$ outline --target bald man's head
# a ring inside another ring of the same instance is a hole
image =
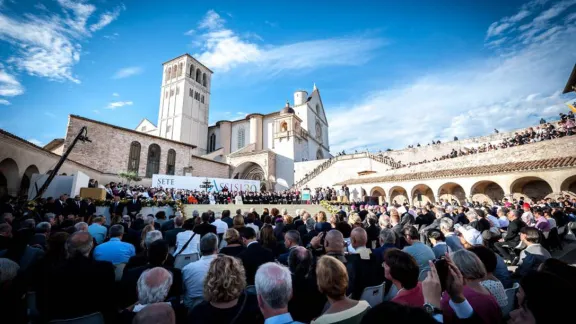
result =
[[[175,324],[176,322],[175,315],[174,311],[170,305],[165,303],[154,303],[156,304],[151,304],[145,307],[137,313],[132,322],[134,324]]]
[[[138,300],[140,304],[150,304],[163,302],[167,296],[173,281],[171,272],[161,267],[156,267],[142,273],[137,283],[138,293]]]
[[[362,246],[366,246],[367,242],[367,233],[363,228],[359,227],[352,229],[351,236],[351,243],[354,249],[356,249]]]
[[[69,258],[80,256],[88,257],[92,249],[93,241],[92,236],[87,232],[76,232],[69,236],[66,243],[66,249],[68,257]]]
[[[330,230],[326,235],[325,240],[325,244],[324,242],[326,252],[333,252],[342,253],[344,249],[344,240],[343,236],[341,232],[337,230]]]

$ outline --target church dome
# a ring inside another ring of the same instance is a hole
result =
[[[286,105],[280,112],[280,113],[285,114],[294,114],[295,112],[293,108],[291,107],[290,106],[288,101],[287,100]]]

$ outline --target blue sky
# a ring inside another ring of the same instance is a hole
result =
[[[576,0],[544,1],[336,1],[136,1],[0,0],[0,127],[37,144],[45,144],[54,138],[65,135],[68,114],[75,114],[133,129],[144,116],[156,123],[163,62],[187,52],[193,55],[213,70],[210,121],[239,118],[250,112],[267,113],[281,109],[296,89],[311,90],[315,82],[320,90],[330,124],[331,150],[402,148],[411,144],[488,134],[494,129],[512,129],[536,123],[541,116],[549,117],[568,110],[563,103],[574,97],[559,94],[576,60]]]

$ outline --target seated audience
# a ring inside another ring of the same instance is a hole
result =
[[[495,253],[489,249],[481,245],[469,248],[469,251],[473,252],[480,259],[484,266],[486,270],[486,279],[480,282],[483,287],[487,289],[496,300],[501,308],[507,307],[508,301],[504,287],[501,281],[497,278],[493,274],[496,268],[497,262],[497,258]]]
[[[163,236],[170,248],[174,248],[176,246],[177,236],[177,235],[186,230],[183,228],[184,222],[184,218],[181,216],[177,216],[173,218],[174,228],[171,229],[164,232]]]
[[[359,301],[350,299],[346,295],[348,283],[348,276],[346,268],[342,262],[335,258],[330,256],[322,256],[319,260],[316,266],[316,275],[319,289],[327,298],[330,305],[328,309],[319,317],[311,322],[315,324],[334,323],[359,323],[364,315],[370,308],[369,304],[364,300]]]
[[[135,315],[132,324],[176,324],[176,316],[173,308],[169,305],[165,303],[156,303],[148,306],[144,308]]]
[[[262,322],[263,318],[259,308],[256,296],[245,292],[246,285],[245,272],[240,259],[225,255],[219,255],[212,261],[204,282],[203,294],[204,300],[193,309],[188,317],[188,323],[199,324],[206,324],[233,323],[257,323]]]
[[[135,256],[135,248],[132,244],[121,241],[124,231],[124,227],[118,224],[112,226],[110,229],[110,240],[97,246],[94,250],[94,259],[98,261],[107,261],[113,264],[127,263],[131,257]]]
[[[271,225],[264,225],[260,232],[260,237],[259,241],[262,247],[268,249],[273,252],[274,257],[276,258],[282,254],[286,252],[286,249],[283,242],[279,241],[274,233],[274,230]],[[279,233],[283,236],[285,234]]]
[[[316,276],[314,269],[314,259],[310,250],[305,249],[304,247],[299,246],[291,250],[288,260],[288,265],[292,276],[293,296],[289,303],[288,309],[294,320],[307,323],[320,315],[326,303],[326,297],[318,290]]]
[[[463,296],[468,301],[479,318],[479,322],[487,324],[502,322],[502,316],[500,308],[495,298],[491,295],[490,291],[483,287],[482,283],[485,279],[487,275],[485,267],[478,257],[473,253],[467,250],[460,250],[452,253],[450,256],[453,262],[461,272],[464,282]],[[457,323],[458,319],[453,309],[448,305],[451,298],[446,291],[443,295],[441,303],[443,312],[443,323]]]
[[[218,251],[218,239],[215,233],[207,233],[202,238],[200,242],[200,252],[202,256],[198,261],[192,262],[185,266],[182,270],[184,289],[184,304],[191,310],[203,300],[204,279],[206,276],[210,267],[210,263],[217,257]]]
[[[93,217],[92,224],[89,226],[88,231],[96,241],[97,245],[103,243],[106,238],[108,231],[108,229],[104,226],[103,225],[105,221],[104,217],[101,216]]]
[[[174,256],[181,254],[187,254],[198,253],[199,251],[200,235],[194,232],[193,231],[195,224],[193,219],[187,219],[183,225],[184,230],[176,235],[176,244],[174,254]]]
[[[272,251],[262,246],[256,239],[255,231],[251,228],[245,227],[240,232],[243,243],[243,245],[247,248],[237,256],[242,260],[246,275],[247,285],[254,285],[254,279],[258,268],[265,263],[274,261],[274,255]],[[268,225],[264,225],[262,230],[263,232]]]
[[[290,271],[286,267],[276,263],[268,262],[259,267],[255,275],[255,283],[258,305],[265,319],[265,323],[283,323],[300,324],[300,322],[294,321],[291,315],[288,311],[288,306],[289,302],[292,297],[292,281]]]
[[[287,252],[282,254],[278,256],[278,262],[284,265],[288,265],[288,257],[291,251],[295,248],[299,246],[300,242],[300,235],[298,231],[294,230],[290,230],[284,234],[284,242],[285,248],[288,248]]]
[[[520,235],[520,239],[522,243],[527,247],[521,251],[517,265],[520,267],[522,266],[524,261],[528,255],[539,256],[539,261],[543,262],[544,261],[549,258],[551,258],[551,254],[540,244],[541,237],[541,233],[536,228],[530,227],[524,227],[521,231]]]
[[[439,258],[452,251],[445,241],[445,237],[443,233],[438,229],[432,229],[428,231],[427,236],[428,234],[428,239],[432,245],[433,247],[432,249],[434,253],[436,258]]]
[[[235,257],[245,250],[245,248],[242,244],[241,238],[239,233],[235,228],[230,228],[226,230],[223,238],[226,242],[226,246],[220,249],[220,253],[223,254]]]
[[[409,244],[402,250],[413,256],[417,263],[420,271],[425,271],[429,270],[429,261],[434,260],[436,257],[432,249],[420,241],[420,235],[416,229],[412,226],[408,226],[402,230],[407,244]]]
[[[111,262],[93,260],[89,256],[93,246],[93,238],[88,232],[77,232],[69,236],[66,244],[67,260],[43,274],[43,284],[38,287],[37,295],[37,306],[40,314],[44,321],[73,318],[98,312],[102,313],[107,321],[113,322],[115,311],[115,298],[101,298],[108,295],[115,290],[115,271]]]
[[[396,249],[389,249],[384,256],[384,268],[385,278],[394,284],[398,290],[397,294],[391,301],[401,304],[414,307],[421,307],[424,303],[424,297],[422,293],[422,289],[421,282],[418,281],[420,272],[419,268],[413,256],[403,251]]]

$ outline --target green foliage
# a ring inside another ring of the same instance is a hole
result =
[[[118,176],[123,179],[129,184],[133,181],[136,182],[138,182],[142,180],[137,174],[138,173],[131,171],[127,171],[129,172],[122,172],[118,173]]]

